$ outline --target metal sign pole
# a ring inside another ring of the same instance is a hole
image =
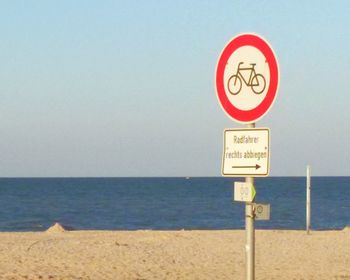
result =
[[[277,94],[279,79],[279,69],[277,59],[268,42],[258,35],[252,34],[240,34],[232,39],[222,51],[217,64],[215,82],[218,100],[224,111],[231,118],[237,122],[247,124],[247,128],[239,130],[224,130],[224,149],[222,167],[222,175],[232,177],[245,177],[245,183],[234,184],[235,201],[246,201],[245,211],[246,241],[246,280],[255,280],[255,235],[254,222],[256,218],[254,198],[255,194],[254,183],[254,176],[268,176],[270,168],[269,163],[270,146],[269,129],[255,129],[255,122],[264,116],[272,106]],[[239,95],[244,78],[240,72],[240,64],[252,65],[250,69],[258,81],[253,85],[247,85],[252,89],[245,88],[246,93],[241,94],[242,98],[232,98],[232,95]],[[259,215],[257,219],[264,220],[268,219],[270,211],[269,205],[261,205],[259,207]],[[265,77],[270,77],[266,85]],[[255,72],[255,65],[260,69]],[[229,135],[234,136],[229,139]]]
[[[245,216],[246,234],[246,279],[249,280],[254,280],[255,278],[255,238],[254,217],[254,213],[253,208],[254,198],[252,202],[246,202]],[[254,177],[246,177],[245,179],[246,183],[250,183],[254,185]],[[253,128],[255,127],[255,123],[251,123],[253,124],[247,124],[247,128]]]

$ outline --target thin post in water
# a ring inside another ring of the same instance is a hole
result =
[[[307,170],[306,191],[306,229],[308,235],[310,232],[311,213],[311,168],[308,164],[307,166]]]

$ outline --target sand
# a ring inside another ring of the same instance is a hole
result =
[[[0,233],[0,279],[163,279],[244,279],[245,271],[245,257],[244,252],[245,232],[240,230],[213,231],[68,231],[56,225],[56,229],[51,229],[47,232],[31,233]],[[256,230],[256,279],[281,279],[328,280],[332,279],[341,280],[350,280],[350,230],[346,229],[342,231],[312,231],[309,236],[303,231],[267,230]]]

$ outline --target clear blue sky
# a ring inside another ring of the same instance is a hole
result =
[[[349,84],[350,48],[350,1],[226,1],[3,1],[0,5],[0,176],[220,176],[223,128],[242,126],[228,119],[217,102],[214,84],[214,74],[218,56],[227,42],[238,33],[253,32],[261,35],[269,41],[278,57],[281,74],[279,93],[273,108],[257,125],[271,128],[272,153],[271,175],[305,175],[305,164],[311,164],[313,175],[349,175],[350,141],[350,88]]]

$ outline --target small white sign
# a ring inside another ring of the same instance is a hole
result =
[[[254,209],[255,219],[258,220],[269,220],[270,218],[270,204],[254,204]]]
[[[269,172],[270,148],[270,132],[268,128],[248,128],[246,129],[226,129],[224,132],[224,147],[222,169],[222,175],[230,177],[255,176],[268,176]]]
[[[234,200],[236,201],[251,202],[253,201],[256,194],[255,188],[254,188],[253,184],[244,182],[235,182],[234,185]]]

